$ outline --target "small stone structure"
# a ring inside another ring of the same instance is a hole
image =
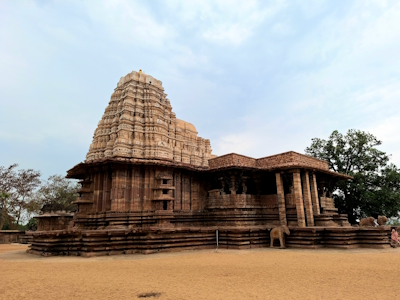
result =
[[[38,226],[37,231],[48,231],[68,229],[69,227],[73,228],[73,223],[72,218],[73,220],[74,213],[72,213],[64,211],[58,211],[54,212],[47,212],[34,217],[38,220]]]
[[[34,237],[29,252],[44,255],[80,255],[87,256],[126,253],[147,253],[179,249],[212,248],[216,246],[216,233],[218,229],[219,247],[244,249],[269,246],[269,228],[282,225],[288,226],[292,234],[286,238],[286,246],[311,248],[326,247],[389,247],[388,230],[383,227],[365,229],[351,227],[345,215],[338,214],[332,198],[332,187],[337,180],[350,180],[350,176],[329,171],[328,162],[291,151],[257,159],[234,153],[218,156],[212,154],[210,141],[197,136],[197,130],[192,124],[176,118],[160,81],[140,71],[131,73],[121,78],[97,127],[85,162],[79,164],[68,171],[67,177],[78,179],[82,185],[76,202],[78,209],[70,223],[60,216],[41,216],[39,231],[27,233]]]
[[[21,230],[0,230],[0,244],[19,243],[26,244],[30,242],[32,238],[32,236],[27,236],[25,235],[25,231]]]

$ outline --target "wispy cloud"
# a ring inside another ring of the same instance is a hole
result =
[[[173,38],[176,34],[168,23],[160,23],[151,12],[151,10],[143,2],[139,1],[107,0],[99,1],[84,1],[89,16],[94,23],[96,27],[99,26],[119,43],[132,45],[132,44],[158,47],[162,46],[167,40]]]
[[[63,173],[68,166],[59,163],[60,157],[68,157],[68,165],[83,161],[98,122],[120,77],[133,70],[141,69],[162,81],[177,117],[193,123],[202,137],[210,138],[214,152],[221,155],[232,152],[258,157],[290,150],[303,151],[313,137],[326,138],[335,129],[345,132],[350,128],[370,131],[383,141],[382,150],[393,154],[393,161],[400,165],[399,115],[400,75],[400,3],[388,1],[244,1],[212,0],[142,1],[103,0],[99,1],[47,2],[18,1],[0,2],[0,38],[3,42],[0,48],[0,144],[3,150],[0,165],[12,163],[19,154],[28,164],[34,154],[39,167],[42,162],[45,174]]]
[[[274,17],[286,7],[285,1],[277,1],[266,3],[254,0],[250,0],[246,1],[240,0],[229,1],[225,0],[209,1],[200,1],[173,1],[168,4],[170,8],[177,12],[177,15],[180,20],[197,31],[198,35],[208,42],[223,46],[238,46],[242,44],[255,34],[257,28]]]

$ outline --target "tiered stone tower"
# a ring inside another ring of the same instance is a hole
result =
[[[211,154],[210,141],[197,136],[196,128],[190,123],[177,119],[162,86],[162,82],[140,71],[134,71],[121,78],[102,117],[94,134],[93,140],[86,158],[86,163],[109,158],[162,159],[198,166],[207,167]]]

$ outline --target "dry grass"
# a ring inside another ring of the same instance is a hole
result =
[[[275,299],[279,298],[292,299],[369,299],[398,298],[400,291],[398,283],[400,278],[400,249],[374,250],[281,250],[277,249],[241,250],[219,250],[217,254],[212,250],[146,255],[127,255],[91,258],[69,257],[53,257],[47,258],[30,255],[24,252],[26,245],[0,245],[0,268],[1,272],[0,299],[187,299]]]

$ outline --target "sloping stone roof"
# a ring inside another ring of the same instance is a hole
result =
[[[287,169],[302,168],[313,170],[315,170],[335,176],[351,179],[353,177],[335,172],[329,170],[329,166],[327,161],[322,160],[292,151],[282,153],[257,159],[234,153],[216,157],[209,160],[209,166],[210,170],[216,170],[232,168],[241,168],[265,170]]]

